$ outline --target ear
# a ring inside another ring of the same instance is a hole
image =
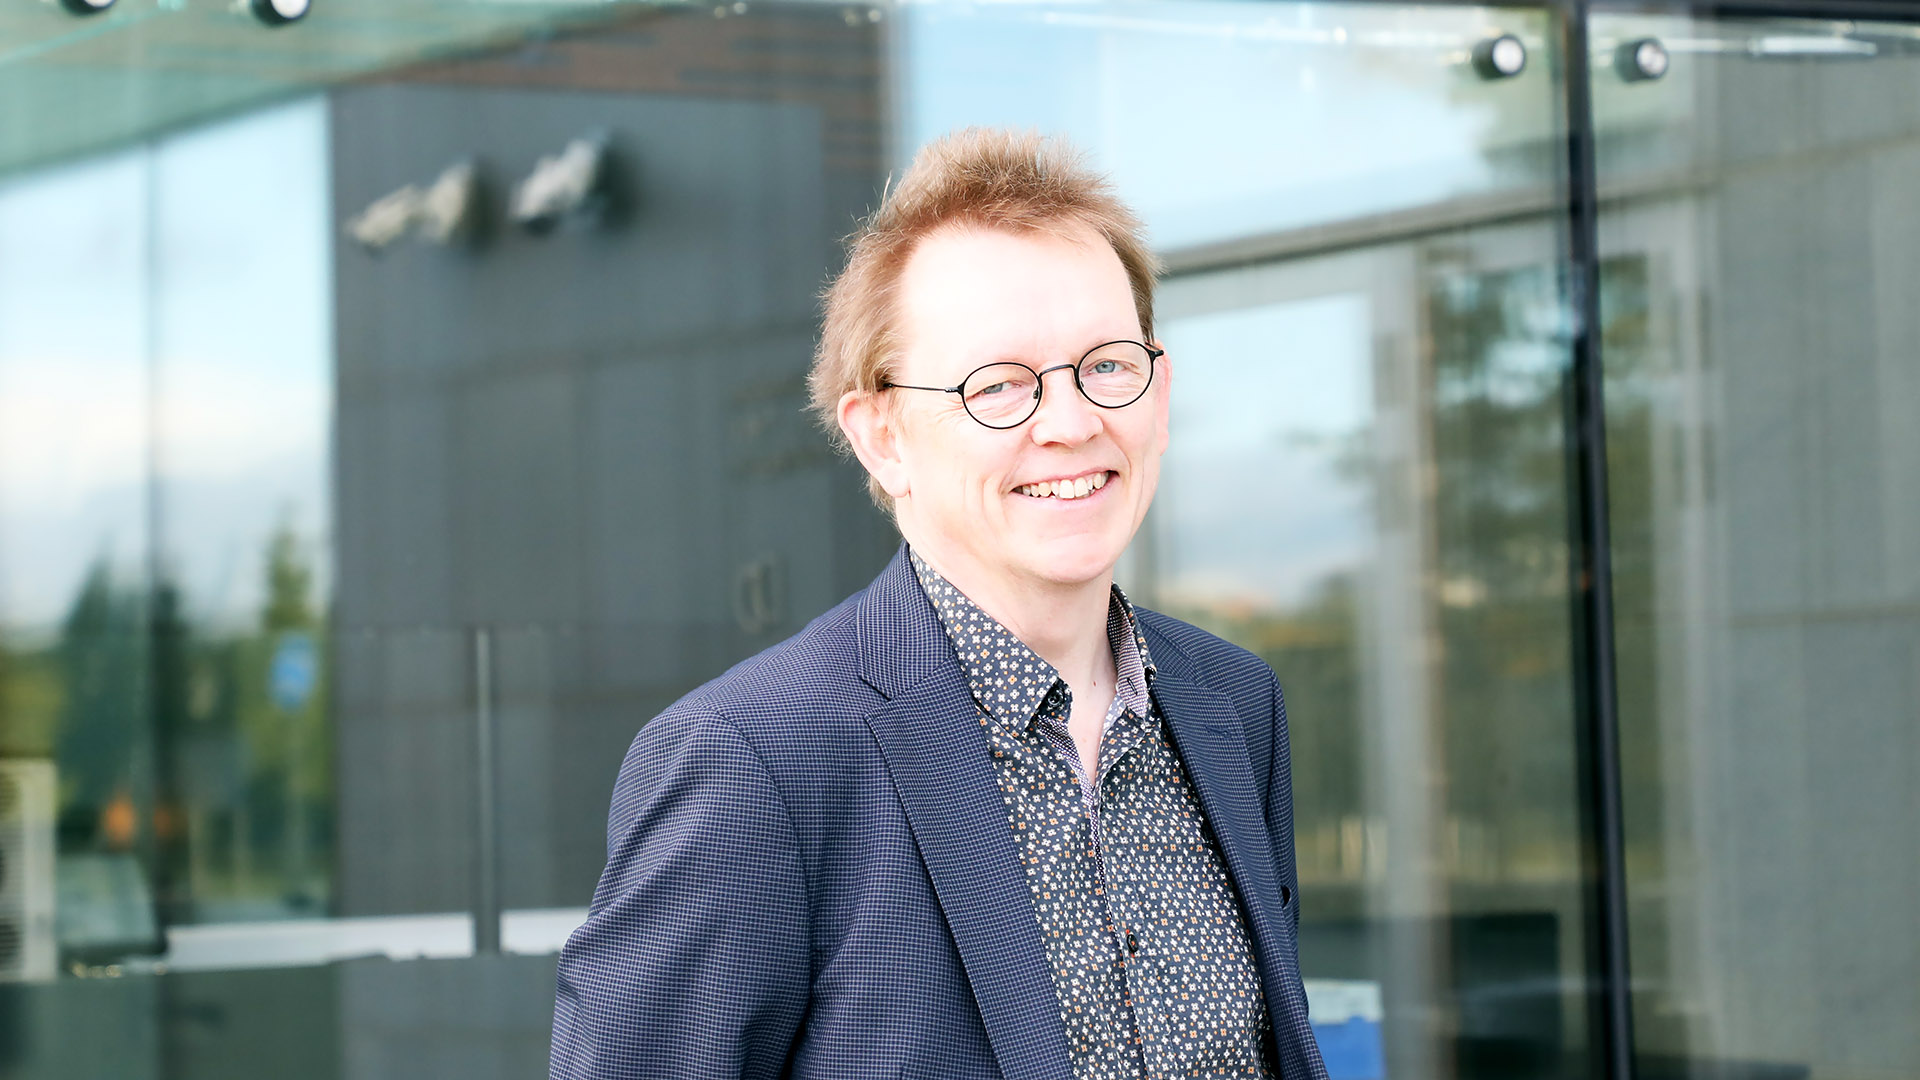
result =
[[[1154,348],[1163,350],[1162,355],[1154,362],[1157,368],[1153,393],[1157,420],[1159,452],[1164,454],[1170,444],[1170,402],[1173,377],[1172,353],[1166,351],[1163,343],[1156,340],[1151,344]]]
[[[901,455],[894,411],[879,392],[855,390],[844,394],[838,403],[837,418],[859,461],[889,495],[897,500],[910,494],[906,465]]]

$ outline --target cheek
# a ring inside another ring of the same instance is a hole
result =
[[[915,449],[914,474],[921,479],[921,494],[967,515],[983,509],[990,511],[997,504],[1013,466],[1003,460],[1004,448],[983,444],[971,431],[936,430],[927,432]]]
[[[956,475],[958,463],[966,459],[955,434],[939,417],[919,417],[902,441],[903,460],[919,488],[919,494],[937,496],[942,492],[950,491],[958,479]]]
[[[1127,430],[1123,436],[1129,460],[1136,472],[1146,474],[1157,468],[1158,461],[1169,445],[1170,434],[1163,416],[1148,415],[1141,418],[1141,423]]]
[[[1143,515],[1154,496],[1157,488],[1163,454],[1168,444],[1168,439],[1165,428],[1146,433],[1142,444],[1146,449],[1134,462],[1133,496],[1137,506],[1137,515]]]

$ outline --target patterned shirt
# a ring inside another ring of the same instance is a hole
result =
[[[1096,770],[1086,770],[1067,727],[1072,692],[1053,668],[914,554],[912,564],[958,656],[987,732],[1009,822],[1018,841],[1067,1036],[1076,1080],[1266,1076],[1264,1043],[1270,1020],[1239,902],[1186,771],[1148,691],[1155,669],[1128,600],[1114,587],[1106,628],[1119,680],[1104,725]]]

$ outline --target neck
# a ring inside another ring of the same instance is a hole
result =
[[[1112,664],[1106,630],[1113,575],[1111,568],[1096,578],[1083,582],[1065,583],[1023,578],[1012,579],[986,571],[973,560],[935,544],[924,544],[908,536],[912,549],[946,580],[1076,686]]]

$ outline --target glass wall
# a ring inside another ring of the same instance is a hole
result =
[[[1593,33],[1601,48],[1654,39],[1671,52],[1671,72],[1655,83],[1596,79],[1604,270],[1602,300],[1612,497],[1635,1031],[1646,1074],[1892,1078],[1920,1070],[1920,924],[1912,903],[1920,875],[1920,447],[1912,417],[1920,401],[1920,336],[1913,302],[1920,277],[1920,36],[1908,25],[1641,15],[1596,13]]]
[[[59,839],[59,868],[73,878],[95,876],[104,886],[83,891],[105,900],[56,905],[55,860],[39,856],[7,886],[22,915],[17,970],[44,979],[55,972],[52,914],[62,910],[75,929],[77,950],[151,948],[158,944],[149,867],[159,858],[151,811],[160,796],[159,741],[155,738],[150,625],[155,537],[148,493],[152,480],[149,262],[152,242],[146,224],[147,156],[135,152],[10,183],[0,199],[0,630],[0,727],[8,763],[21,762],[10,802],[42,851]]]
[[[905,9],[902,152],[961,123],[1031,127],[1073,135],[1141,210],[1173,271],[1165,285],[1162,334],[1175,364],[1174,436],[1157,505],[1121,579],[1142,600],[1256,650],[1280,672],[1291,710],[1303,910],[1302,962],[1335,1075],[1582,1075],[1588,1067],[1586,933],[1573,716],[1563,393],[1569,356],[1555,261],[1556,89],[1544,11],[1310,4],[1036,5]],[[1510,33],[1534,55],[1515,78],[1486,78],[1471,65],[1476,45]],[[1378,1041],[1351,1053],[1346,1038],[1365,1030]],[[960,75],[985,71],[985,93]]]
[[[1174,443],[1142,557],[1152,603],[1254,649],[1286,675],[1296,774],[1296,830],[1303,895],[1302,964],[1307,976],[1380,983],[1385,993],[1387,1071],[1395,1075],[1579,1075],[1586,1043],[1584,931],[1571,688],[1562,389],[1568,364],[1549,231],[1544,225],[1448,231],[1423,240],[1382,242],[1347,252],[1179,276],[1168,287],[1167,341],[1179,344]]]
[[[49,4],[0,60],[0,99],[93,101],[86,124],[9,126],[0,147],[0,529],[0,845],[0,927],[0,1077],[525,1077],[545,1069],[557,948],[582,917],[602,864],[613,775],[637,728],[671,701],[865,585],[898,539],[802,409],[819,299],[846,235],[922,143],[963,124],[1027,126],[1071,138],[1139,210],[1165,263],[1160,334],[1174,362],[1173,435],[1158,502],[1119,573],[1132,596],[1249,647],[1275,666],[1290,703],[1305,979],[1332,1077],[1598,1077],[1596,876],[1577,704],[1569,372],[1581,323],[1568,268],[1566,62],[1549,7],[1166,0],[1000,3],[505,6],[482,0],[326,5],[267,39],[239,13],[184,0],[73,23]],[[1920,278],[1918,37],[1907,26],[1661,17],[1622,9],[1592,16],[1592,125],[1599,151],[1603,318],[1636,1065],[1641,1076],[1883,1078],[1920,1071],[1920,925],[1902,906],[1920,862],[1915,694],[1920,465],[1911,303]],[[119,49],[87,74],[66,59]]]

